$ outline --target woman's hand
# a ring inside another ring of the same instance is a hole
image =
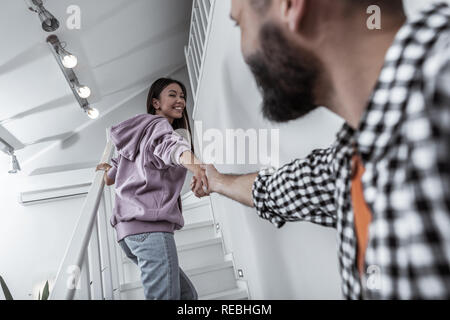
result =
[[[113,185],[115,182],[115,180],[113,180],[109,179],[108,174],[107,176],[108,171],[113,167],[109,164],[107,163],[102,163],[98,165],[97,164],[96,171],[104,171],[104,180],[106,185],[109,186]]]
[[[209,191],[208,180],[207,178],[205,169],[200,166],[196,166],[198,167],[193,171],[193,177],[191,183],[191,189],[195,196],[199,198],[209,195]]]
[[[110,164],[106,163],[100,163],[102,164],[98,164],[96,168],[96,171],[103,171],[108,172],[111,168],[112,166]]]

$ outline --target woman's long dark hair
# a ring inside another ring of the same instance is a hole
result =
[[[147,101],[147,113],[154,115],[156,114],[156,110],[153,104],[153,99],[159,99],[162,92],[166,87],[174,83],[180,85],[186,101],[187,99],[187,91],[185,85],[180,81],[168,78],[160,78],[153,83],[149,91]],[[189,118],[186,107],[183,112],[183,117],[180,119],[174,119],[172,126],[174,130],[180,129],[184,129],[188,131],[190,136],[189,140],[191,143],[191,149],[194,154],[194,151],[191,127],[190,126]]]

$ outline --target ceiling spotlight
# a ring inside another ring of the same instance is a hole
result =
[[[76,90],[78,94],[81,98],[86,99],[90,97],[91,93],[90,87],[84,86],[78,85],[80,86],[76,86]]]
[[[86,112],[89,118],[93,119],[93,120],[98,118],[99,116],[99,111],[95,108],[87,107],[86,109],[85,107],[85,112]]]
[[[56,35],[50,35],[47,39],[47,41],[51,46],[54,52],[54,53],[58,58],[64,67],[68,69],[72,69],[76,66],[78,62],[77,57],[70,53],[71,52],[66,51]]]
[[[77,79],[72,79],[70,82],[72,88],[73,88],[80,98],[85,99],[89,98],[91,94],[91,90],[88,86],[82,85],[81,86],[78,82],[78,79],[76,78]]]
[[[60,46],[57,51],[58,51],[58,55],[60,56],[63,66],[70,69],[75,68],[78,63],[77,57],[70,53]]]
[[[11,159],[10,170],[7,172],[10,174],[15,174],[19,171],[21,171],[21,168],[16,156],[15,155],[13,152],[11,155]]]
[[[43,30],[47,32],[51,32],[56,31],[59,27],[59,22],[44,6],[42,0],[32,0],[32,3],[38,8],[34,9],[30,7],[30,11],[31,10],[37,13],[41,21]]]
[[[92,119],[96,119],[99,115],[99,111],[95,108],[91,108],[87,99],[91,94],[91,89],[87,86],[80,84],[77,76],[72,68],[76,65],[77,61],[76,57],[64,50],[60,41],[56,35],[51,35],[46,39],[58,64],[66,79],[73,93],[75,98],[84,112]]]

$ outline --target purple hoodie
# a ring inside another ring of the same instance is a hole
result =
[[[165,117],[146,114],[141,114],[121,123],[111,128],[111,138],[116,147],[119,154],[117,158],[112,159],[112,167],[108,172],[108,177],[115,180],[115,204],[110,223],[116,229],[118,242],[129,235],[151,232],[173,232],[182,228],[184,223],[178,200],[186,175],[187,170],[179,164],[179,158],[184,151],[191,150],[190,145],[180,135],[176,134],[168,121]]]

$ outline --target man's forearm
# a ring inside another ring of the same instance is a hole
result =
[[[254,206],[253,202],[252,189],[253,184],[258,174],[253,172],[252,174],[240,175],[232,175],[222,174],[218,175],[216,182],[212,191],[216,192],[250,207]]]

